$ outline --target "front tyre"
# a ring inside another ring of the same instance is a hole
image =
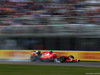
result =
[[[77,62],[80,62],[79,58],[78,60],[77,58]]]
[[[63,56],[59,56],[61,57],[59,59],[61,63],[65,62],[66,60],[67,59]]]
[[[32,62],[36,61],[36,55],[32,55],[30,58],[31,63]]]

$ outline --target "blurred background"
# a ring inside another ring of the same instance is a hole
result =
[[[100,41],[100,25],[99,27],[100,21],[100,1],[98,0],[0,0],[0,50],[67,50],[65,51],[69,50],[78,51],[76,50],[83,51],[100,51],[100,45],[99,47]]]

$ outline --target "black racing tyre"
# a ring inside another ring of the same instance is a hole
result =
[[[60,60],[61,63],[66,61],[66,58],[64,56],[60,56],[59,60]]]
[[[70,55],[69,57],[73,58],[74,60],[74,56]]]
[[[80,62],[79,58],[77,61],[78,62]]]
[[[37,51],[39,52],[36,54],[41,55],[41,51]]]
[[[37,61],[36,60],[36,55],[32,55],[30,58],[31,62]]]

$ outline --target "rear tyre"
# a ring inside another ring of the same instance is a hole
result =
[[[36,56],[34,55],[33,54],[30,58],[31,62],[37,61],[36,60]]]
[[[59,56],[61,57],[59,59],[61,63],[65,62],[66,60],[67,59],[63,56]]]
[[[69,57],[73,58],[74,60],[74,56],[70,55]]]

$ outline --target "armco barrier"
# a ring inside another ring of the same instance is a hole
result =
[[[82,61],[100,61],[100,52],[98,51],[52,51],[57,54],[57,56],[65,55],[70,56],[68,55],[72,55],[76,58],[81,60]],[[29,59],[31,55],[31,51],[29,50],[19,50],[21,51],[17,50],[0,50],[0,59]],[[45,50],[41,51],[41,52],[45,52],[43,51]]]

